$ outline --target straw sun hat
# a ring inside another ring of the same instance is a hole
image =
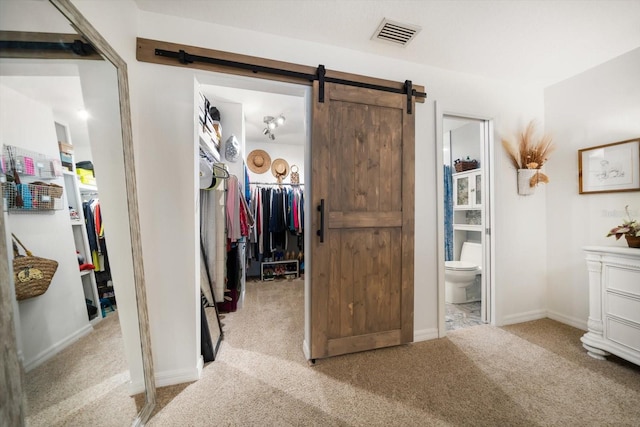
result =
[[[258,174],[262,174],[266,172],[270,168],[271,164],[271,159],[269,155],[265,150],[257,149],[250,152],[247,159],[247,165],[249,169],[253,172]]]
[[[279,158],[274,160],[271,166],[271,170],[273,175],[280,180],[287,177],[289,173],[290,168],[288,162],[281,158]]]

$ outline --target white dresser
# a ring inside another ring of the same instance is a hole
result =
[[[634,363],[640,365],[640,249],[634,248],[589,246],[583,248],[586,255],[589,279],[589,308],[588,331],[581,339],[584,347],[593,358],[603,359],[611,353]]]

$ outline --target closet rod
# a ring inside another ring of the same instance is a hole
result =
[[[272,183],[262,182],[250,182],[250,185],[276,185],[280,186],[284,185],[291,186],[304,186],[304,183],[297,184],[285,183],[277,183],[270,182]]]

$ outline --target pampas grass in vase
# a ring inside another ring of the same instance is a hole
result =
[[[520,194],[531,194],[534,187],[541,183],[549,183],[549,177],[540,171],[548,159],[549,154],[553,151],[554,147],[551,136],[545,134],[540,138],[536,140],[536,122],[532,119],[521,134],[519,134],[517,144],[515,144],[508,140],[502,138],[502,144],[512,165],[519,171],[525,170],[529,170],[528,177],[529,189],[519,189]]]

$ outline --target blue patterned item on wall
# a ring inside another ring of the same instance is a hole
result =
[[[444,164],[444,202],[445,234],[445,261],[449,261],[453,260],[453,185],[452,170],[450,166]]]

